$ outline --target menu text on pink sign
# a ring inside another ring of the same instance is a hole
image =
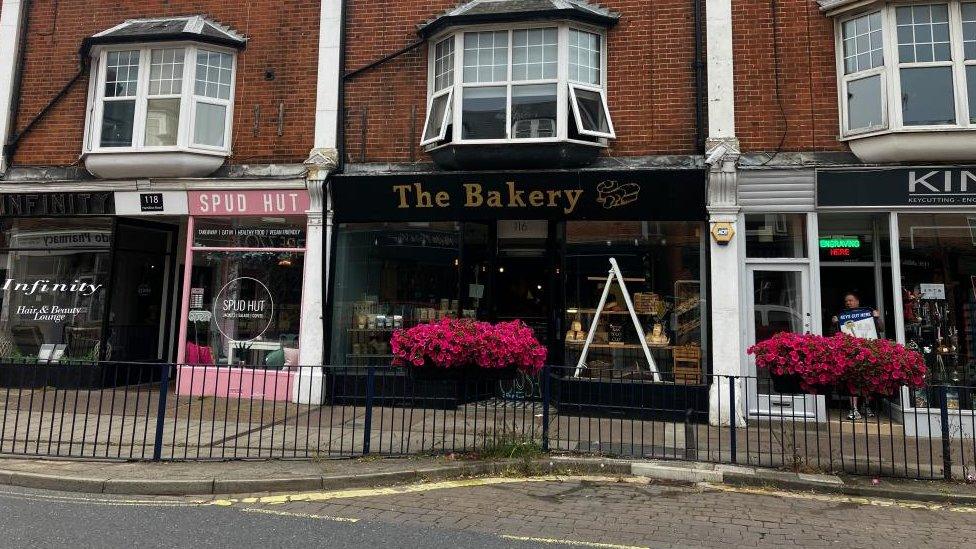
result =
[[[306,190],[248,190],[246,191],[192,191],[188,192],[190,214],[200,216],[247,215],[261,216],[268,215],[305,215],[310,206],[310,199]]]

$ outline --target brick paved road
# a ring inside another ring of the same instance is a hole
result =
[[[391,495],[379,495],[323,501],[295,501],[278,504],[236,502],[234,506],[250,511],[313,515],[357,519],[362,523],[389,524],[492,535],[572,541],[578,546],[671,547],[767,547],[788,546],[811,547],[963,547],[976,538],[976,509],[952,509],[908,503],[876,502],[872,504],[838,496],[823,496],[685,486],[622,482],[573,480],[558,482],[522,482]]]

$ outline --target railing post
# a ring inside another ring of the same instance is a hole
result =
[[[166,411],[169,383],[169,379],[171,371],[171,364],[165,364],[162,368],[162,373],[159,388],[156,426],[152,459],[157,462],[161,460]]]
[[[371,430],[373,402],[375,382],[375,366],[369,366],[367,370],[365,410],[364,432],[363,451],[364,456],[370,454],[370,444]]]
[[[542,371],[542,434],[542,452],[549,452],[549,422],[550,414],[549,410],[550,398],[550,368],[549,364],[545,364]]]
[[[950,441],[949,418],[947,404],[947,386],[943,384],[939,388],[940,421],[941,425],[943,463],[943,472],[945,480],[952,481],[951,439]]]
[[[728,376],[729,388],[730,441],[731,463],[737,463],[737,423],[736,384],[736,378],[732,375]]]

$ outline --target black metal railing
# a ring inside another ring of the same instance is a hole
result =
[[[220,460],[249,458],[306,459],[353,456],[475,452],[503,455],[519,446],[532,445],[542,452],[703,461],[790,469],[801,472],[835,472],[915,478],[966,478],[976,474],[976,412],[962,407],[976,387],[937,385],[890,398],[872,398],[856,420],[849,418],[850,400],[836,395],[813,396],[778,393],[768,379],[738,376],[656,377],[643,371],[592,370],[550,366],[532,377],[509,370],[436,372],[375,366],[328,366],[279,369],[80,361],[41,364],[30,360],[0,361],[0,454],[131,460]]]

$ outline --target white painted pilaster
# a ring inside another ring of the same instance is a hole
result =
[[[740,212],[737,201],[737,168],[739,146],[735,131],[735,108],[733,58],[732,0],[706,0],[707,94],[709,135],[706,145],[706,162],[708,166],[708,195],[709,229],[717,223],[729,223],[738,229]],[[736,384],[735,399],[732,403],[728,376],[745,375],[742,344],[741,290],[744,255],[744,235],[737,233],[730,243],[720,244],[710,237],[711,341],[713,379],[710,390],[710,422],[714,425],[729,425],[734,417],[737,425],[745,425],[744,396],[745,384],[740,381]]]
[[[311,199],[311,206],[308,212],[307,243],[304,272],[300,343],[300,362],[302,366],[293,387],[292,401],[305,404],[322,404],[325,400],[323,374],[325,333],[323,322],[328,283],[330,232],[332,216],[328,192],[327,178],[338,166],[337,144],[340,74],[340,54],[343,17],[341,0],[322,0],[320,16],[314,146],[307,161],[307,185]]]
[[[20,60],[19,50],[21,34],[20,29],[24,15],[24,4],[23,0],[3,0],[0,9],[0,146],[5,145],[14,129],[15,122],[12,110],[15,78]],[[0,151],[0,176],[7,171],[9,160],[4,153]]]
[[[706,55],[709,139],[716,140],[735,138],[735,121],[732,22],[731,6],[733,0],[706,0]]]

